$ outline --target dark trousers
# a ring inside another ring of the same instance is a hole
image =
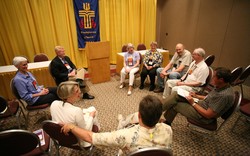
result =
[[[32,106],[44,104],[48,103],[51,104],[54,100],[58,100],[60,99],[57,95],[57,87],[50,87],[48,88],[49,92],[48,94],[39,96],[38,100],[32,105]]]
[[[144,85],[144,82],[148,74],[150,78],[150,84],[151,86],[155,85],[155,78],[157,73],[156,72],[157,68],[153,68],[149,70],[147,70],[147,69],[144,65],[140,75],[141,79],[141,85]]]

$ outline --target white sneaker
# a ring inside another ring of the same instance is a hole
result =
[[[125,86],[122,84],[118,87],[121,89]]]
[[[129,96],[133,93],[131,91],[128,91],[127,95]]]

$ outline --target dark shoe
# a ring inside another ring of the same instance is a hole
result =
[[[80,83],[79,84],[80,89],[81,88],[85,88],[86,86],[84,84],[82,79],[76,79],[76,82]]]
[[[170,123],[166,121],[162,122],[170,126],[171,126],[171,123]]]
[[[95,97],[91,95],[90,95],[87,93],[85,93],[82,98],[85,99],[94,99]]]
[[[140,85],[139,89],[142,89],[140,90],[144,89],[144,85]]]
[[[154,93],[160,93],[164,91],[164,88],[160,87],[156,89],[155,88]]]
[[[155,85],[150,85],[149,91],[153,91],[155,89]]]

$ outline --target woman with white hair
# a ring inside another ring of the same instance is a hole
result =
[[[52,103],[50,109],[52,120],[62,123],[71,123],[76,125],[80,127],[91,131],[93,129],[93,125],[97,126],[100,130],[100,126],[97,119],[97,113],[95,107],[92,106],[86,109],[83,109],[79,107],[73,105],[81,99],[81,91],[79,87],[79,83],[74,81],[66,81],[59,84],[58,88],[57,93],[59,97],[62,100],[57,100]],[[81,141],[82,146],[87,147],[91,145],[92,144],[86,143],[88,142]]]
[[[26,58],[21,56],[14,57],[13,64],[18,70],[13,80],[13,83],[17,90],[20,97],[27,102],[28,105],[33,105],[31,106],[38,105],[39,105],[47,103],[51,104],[53,101],[59,99],[56,93],[57,88],[55,87],[44,88],[43,86],[39,86],[35,78],[28,70],[28,62]]]
[[[124,66],[121,71],[120,74],[121,75],[120,86],[119,88],[121,89],[126,85],[124,84],[126,75],[129,74],[129,86],[127,96],[131,95],[132,91],[132,87],[134,82],[135,74],[135,73],[139,71],[140,61],[140,56],[139,52],[136,52],[135,53],[133,44],[129,43],[128,42],[127,51],[124,55]]]

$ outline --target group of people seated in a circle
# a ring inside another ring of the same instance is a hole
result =
[[[51,104],[50,111],[53,120],[63,124],[62,131],[66,136],[70,131],[79,138],[83,146],[87,147],[92,144],[96,146],[107,146],[118,147],[123,155],[144,147],[156,147],[171,148],[172,144],[172,133],[171,125],[178,112],[186,117],[201,123],[206,124],[212,123],[219,117],[232,107],[234,99],[234,92],[230,84],[231,72],[229,69],[222,67],[215,68],[212,80],[214,89],[205,96],[197,94],[203,84],[204,84],[209,73],[208,67],[204,61],[205,51],[201,48],[195,49],[192,54],[180,43],[176,45],[176,51],[170,62],[165,68],[161,68],[162,58],[162,54],[157,51],[157,42],[151,42],[151,49],[147,51],[142,61],[143,65],[141,73],[141,80],[140,89],[144,89],[144,82],[148,74],[150,79],[150,85],[149,90],[158,93],[163,92],[163,101],[155,96],[149,95],[142,98],[139,104],[138,112],[132,114],[126,117],[119,114],[118,117],[119,122],[117,130],[112,132],[102,132],[96,133],[91,131],[94,125],[100,129],[100,123],[98,122],[96,109],[92,107],[84,109],[74,106],[80,99],[94,99],[94,96],[88,94],[89,89],[84,80],[84,69],[77,69],[71,61],[69,57],[65,56],[64,48],[60,46],[55,47],[56,56],[51,62],[50,67],[52,75],[55,79],[56,83],[59,87],[50,87],[46,88],[41,86],[37,83],[35,77],[28,70],[28,60],[24,57],[18,56],[13,59],[13,63],[18,70],[14,78],[13,83],[22,99],[26,101],[28,105],[34,106],[46,103]],[[124,87],[125,77],[129,72],[129,82],[128,95],[131,95],[135,73],[139,71],[140,54],[134,51],[133,44],[128,44],[128,51],[124,56],[124,67],[121,71],[120,89]],[[191,93],[185,97],[181,97],[176,93],[179,87]],[[157,74],[157,88],[154,82]],[[136,125],[128,127],[131,123]],[[194,101],[195,97],[199,101]],[[164,119],[160,119],[163,114]]]

